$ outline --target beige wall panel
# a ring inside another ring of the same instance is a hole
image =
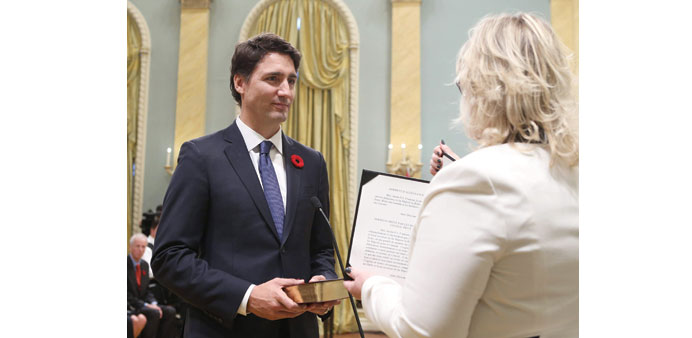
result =
[[[579,0],[551,0],[551,23],[562,42],[574,53],[574,57],[572,61],[572,68],[575,74],[579,74]]]
[[[209,9],[190,9],[184,8],[181,13],[181,23],[178,74],[178,86],[176,108],[176,118],[174,144],[175,159],[173,164],[175,168],[180,147],[184,142],[197,137],[203,136],[205,131],[206,94],[209,15]]]
[[[418,163],[420,159],[420,152],[417,147],[420,142],[420,107],[421,103],[420,92],[420,2],[392,2],[392,48],[390,134],[390,142],[393,146],[391,158],[394,163],[399,162],[402,158],[401,144],[406,143],[406,153],[411,161]],[[420,177],[420,173],[416,173],[414,177]]]

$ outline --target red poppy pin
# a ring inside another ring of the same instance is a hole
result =
[[[299,156],[294,154],[294,155],[291,156],[291,160],[293,165],[298,168],[302,168],[304,167],[304,163],[303,159]]]

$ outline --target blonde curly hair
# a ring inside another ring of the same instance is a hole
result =
[[[464,124],[468,136],[477,141],[481,147],[505,143],[532,143],[548,145],[551,155],[551,165],[559,161],[571,166],[578,165],[579,160],[578,137],[576,131],[570,128],[570,119],[578,114],[573,84],[574,80],[569,67],[567,48],[561,43],[549,24],[537,16],[526,13],[504,14],[482,18],[469,33],[469,39],[460,49],[456,63],[457,84],[462,92],[460,121]],[[464,108],[464,100],[469,106]]]

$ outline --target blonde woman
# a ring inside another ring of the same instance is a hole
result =
[[[478,142],[480,148],[437,172],[426,194],[414,231],[407,275],[404,285],[382,276],[370,275],[366,270],[352,267],[351,276],[355,279],[344,284],[362,302],[368,318],[390,337],[578,337],[578,140],[567,121],[576,114],[571,75],[565,50],[550,26],[542,19],[530,14],[486,16],[471,30],[469,39],[459,52],[456,65],[457,83],[461,92],[460,119],[470,137]]]

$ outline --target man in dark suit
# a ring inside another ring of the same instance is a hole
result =
[[[231,91],[242,111],[236,121],[224,130],[185,143],[181,146],[178,164],[165,196],[152,266],[158,281],[192,305],[188,310],[184,333],[185,337],[284,337],[305,338],[318,337],[316,315],[329,315],[334,302],[305,305],[296,304],[283,292],[282,287],[312,281],[336,278],[329,226],[316,211],[310,201],[313,196],[318,197],[327,213],[329,204],[327,169],[322,154],[282,134],[280,123],[285,122],[294,96],[301,53],[275,34],[262,34],[236,46],[231,65]]]
[[[156,300],[148,287],[150,279],[149,274],[149,265],[141,258],[147,245],[147,238],[141,233],[132,236],[130,240],[130,254],[127,259],[128,270],[127,279],[127,300],[129,309],[133,309],[135,314],[143,314],[146,318],[146,324],[141,332],[141,338],[157,337],[162,338],[169,338],[176,337],[175,328],[175,310],[173,307],[164,305],[159,306]]]

